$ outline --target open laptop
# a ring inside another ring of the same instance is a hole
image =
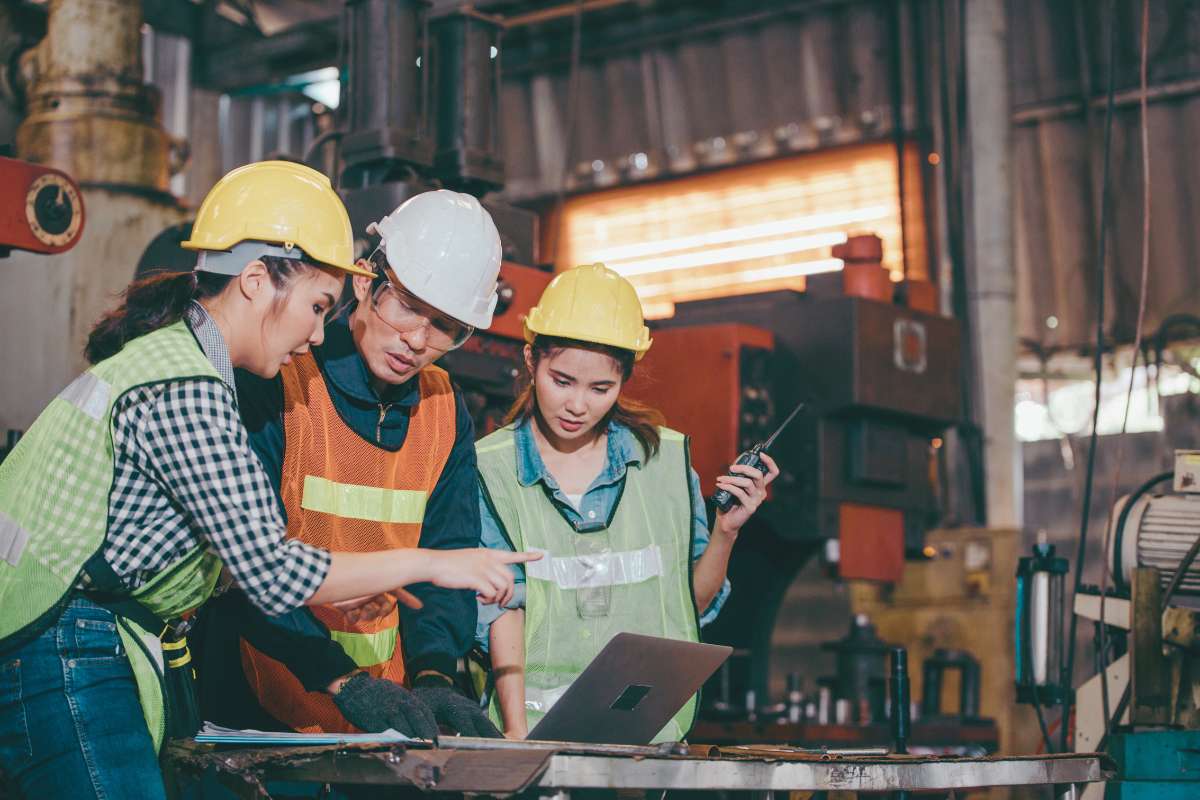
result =
[[[619,633],[610,641],[529,733],[529,740],[645,745],[649,743],[732,653],[732,647],[689,642],[629,633]]]

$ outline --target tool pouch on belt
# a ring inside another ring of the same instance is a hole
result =
[[[201,726],[197,697],[195,675],[185,631],[191,626],[185,621],[172,625],[165,622],[132,597],[120,597],[99,593],[88,593],[89,599],[109,610],[119,618],[123,617],[150,633],[148,638],[153,642],[153,631],[160,631],[158,637],[162,650],[161,682],[166,725],[164,733],[166,738],[184,738],[193,736]]]
[[[164,700],[167,710],[166,717],[167,723],[166,738],[184,738],[193,736],[200,728],[201,722],[197,698],[195,672],[185,634],[176,632],[168,626],[164,626],[165,630],[161,638],[164,657]]]

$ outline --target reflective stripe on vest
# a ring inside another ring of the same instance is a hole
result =
[[[639,583],[664,574],[663,559],[661,549],[656,543],[647,547],[632,551],[563,557],[550,555],[549,551],[530,546],[530,550],[543,553],[543,559],[526,564],[527,579],[551,581],[562,589],[575,589]]]
[[[371,667],[385,662],[391,659],[396,650],[398,639],[398,627],[391,627],[374,633],[356,633],[331,630],[330,637],[341,645],[346,654],[361,668]]]
[[[390,489],[336,482],[314,475],[305,475],[301,508],[345,518],[366,520],[385,523],[420,524],[423,520],[428,494],[423,491]]]
[[[543,550],[549,557],[526,565],[527,593],[525,612],[525,681],[527,722],[532,727],[617,632],[627,631],[690,641],[699,641],[698,619],[690,582],[692,523],[686,437],[662,428],[659,454],[627,469],[624,489],[608,528],[581,534],[571,526],[538,483],[523,487],[518,480],[514,426],[508,426],[482,439],[476,450],[479,472],[490,504],[515,550]],[[694,721],[696,701],[693,697],[656,737],[654,741],[680,740]]]
[[[0,510],[0,557],[12,567],[17,567],[23,552],[30,538],[30,533],[13,519]]]
[[[525,686],[525,704],[527,712],[531,711],[544,716],[562,697],[570,687],[570,683],[547,689],[541,689],[529,686]]]
[[[85,372],[80,375],[60,393],[59,397],[77,408],[95,421],[100,421],[107,411],[109,401],[111,397],[111,387],[102,379],[90,372]]]

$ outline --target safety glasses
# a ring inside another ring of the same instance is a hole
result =
[[[410,333],[424,326],[427,345],[433,349],[444,352],[458,348],[473,334],[475,328],[442,313],[413,295],[402,287],[387,280],[376,287],[371,296],[371,307],[383,322],[400,333]]]

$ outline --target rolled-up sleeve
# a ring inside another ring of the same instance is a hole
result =
[[[269,478],[250,446],[247,432],[239,418],[233,397],[225,385],[207,379],[173,383],[160,394],[151,411],[141,419],[138,441],[147,465],[189,517],[197,533],[219,557],[251,602],[268,615],[279,615],[303,605],[324,581],[332,562],[329,552],[286,537],[286,531]]]
[[[491,624],[508,609],[524,607],[526,595],[526,578],[523,564],[511,564],[510,568],[514,575],[514,594],[508,605],[504,609],[495,604],[487,604],[479,603],[476,627],[476,643],[486,652],[489,646],[489,633]],[[513,548],[504,534],[500,524],[488,502],[485,491],[480,484],[478,497],[481,526],[480,542],[482,546],[492,549],[512,552]]]
[[[701,557],[707,548],[711,537],[707,519],[707,515],[698,475],[693,468],[689,475],[692,503],[692,519],[693,539],[692,556],[693,564]],[[702,628],[716,619],[731,593],[731,582],[726,578],[716,595],[701,615],[699,621]]]

